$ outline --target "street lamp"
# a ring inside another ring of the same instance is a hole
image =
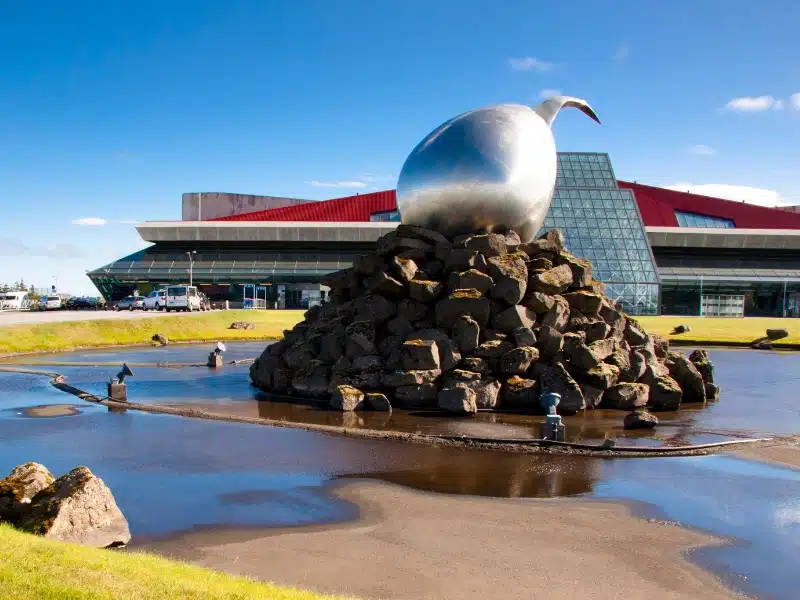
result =
[[[186,253],[189,258],[190,265],[189,272],[189,286],[192,286],[193,272],[193,268],[194,256],[196,253],[195,249],[191,251],[187,251]]]

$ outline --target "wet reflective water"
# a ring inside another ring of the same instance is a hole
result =
[[[53,388],[46,378],[0,372],[0,474],[27,460],[40,461],[58,475],[85,463],[108,483],[130,523],[135,540],[199,527],[303,524],[352,519],[357,511],[352,505],[329,497],[324,486],[333,479],[365,476],[420,489],[449,493],[521,497],[575,496],[628,499],[647,503],[647,513],[736,538],[736,544],[720,549],[700,549],[693,558],[714,571],[739,573],[726,581],[766,597],[793,598],[800,576],[792,567],[800,549],[800,472],[723,456],[687,458],[605,459],[515,455],[351,439],[291,429],[187,419],[135,412],[109,413],[105,408],[83,403]],[[673,439],[719,438],[718,433],[796,433],[799,420],[794,392],[800,372],[799,355],[714,350],[712,357],[725,392],[720,404],[659,417],[672,424],[658,435]],[[365,426],[394,426],[397,422],[428,431],[507,432],[509,437],[520,437],[530,430],[530,419],[519,415],[452,421],[433,416],[392,414],[391,421],[376,413],[345,417],[306,407],[260,401],[246,382],[248,365],[227,366],[223,370],[138,368],[129,383],[130,398],[145,397],[150,402],[207,404],[218,410],[251,411],[262,416],[312,419],[333,423],[344,418],[362,419]],[[113,368],[82,366],[47,369],[66,373],[69,384],[102,394]],[[616,431],[601,410],[567,422],[582,437],[601,436]],[[170,361],[179,362],[160,348],[116,353],[111,360],[146,362],[142,354],[159,353]],[[194,362],[207,348],[180,346],[181,362]],[[230,345],[243,356],[254,351],[253,344]],[[59,360],[93,363],[82,353]]]

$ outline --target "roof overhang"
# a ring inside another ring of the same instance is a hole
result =
[[[383,235],[395,229],[398,224],[390,222],[332,222],[224,221],[149,221],[135,224],[137,231],[143,240],[149,242],[256,242],[291,242],[374,242]]]
[[[796,250],[800,249],[800,230],[782,229],[747,229],[725,228],[694,228],[672,227],[645,227],[649,242],[652,247],[739,249],[777,249]]]

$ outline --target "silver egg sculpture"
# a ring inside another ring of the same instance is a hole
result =
[[[451,236],[478,231],[498,231],[515,230],[524,241],[530,241],[541,226],[551,203],[556,181],[557,157],[551,125],[561,108],[576,107],[599,123],[599,119],[586,101],[576,98],[556,95],[534,108],[522,105],[506,104],[484,107],[464,113],[445,122],[423,139],[408,156],[400,172],[397,187],[397,204],[402,223],[426,227]]]

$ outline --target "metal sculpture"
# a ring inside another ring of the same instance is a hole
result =
[[[397,183],[397,205],[403,223],[434,229],[450,236],[480,231],[496,231],[515,230],[524,241],[530,241],[541,226],[551,202],[556,180],[557,156],[551,125],[562,107],[576,107],[599,123],[599,119],[587,102],[578,98],[555,96],[534,108],[522,105],[505,104],[481,108],[464,113],[440,125],[416,146],[404,163]]]

